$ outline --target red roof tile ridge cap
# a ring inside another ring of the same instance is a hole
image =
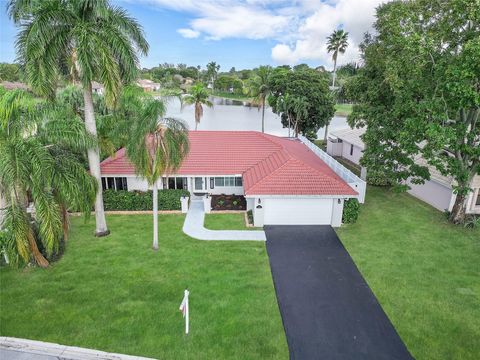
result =
[[[105,165],[117,160],[118,160],[126,156],[126,152],[125,147],[123,147],[118,150],[112,155],[102,161],[101,161],[100,165]],[[123,150],[123,155],[118,154]]]
[[[284,163],[271,172],[264,176],[253,184],[248,190],[248,193],[267,178],[273,175],[281,169],[286,166],[288,162],[293,161],[295,160],[291,158],[287,158]]]

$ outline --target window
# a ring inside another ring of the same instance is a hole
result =
[[[352,144],[351,143],[350,152],[351,157],[353,154],[354,149],[354,145]]]
[[[477,196],[475,204],[476,206],[480,206],[480,188],[477,193]]]
[[[116,177],[115,180],[116,190],[127,190],[127,181],[125,177]]]
[[[215,177],[215,186],[220,186],[218,187],[225,186],[224,179],[223,177]]]
[[[176,189],[187,189],[187,178],[181,177],[177,177],[176,180]]]
[[[225,186],[235,186],[235,178],[233,177],[225,177]]]
[[[102,189],[105,190],[109,189],[112,190],[128,190],[127,182],[127,178],[125,177],[103,177],[101,178],[102,182]]]
[[[214,186],[217,187],[224,187],[222,186],[229,187],[239,187],[243,186],[242,177],[215,177],[214,180]],[[213,184],[211,181],[211,187],[213,190]]]
[[[168,189],[175,189],[175,178],[169,177],[168,180]]]

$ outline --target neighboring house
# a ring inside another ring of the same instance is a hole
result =
[[[25,84],[21,82],[14,82],[4,81],[0,83],[0,86],[4,87],[7,90],[12,90],[16,89],[29,90],[29,87]]]
[[[195,195],[214,194],[233,194],[244,195],[247,200],[247,209],[253,211],[255,226],[275,224],[330,224],[334,226],[341,226],[344,199],[357,198],[363,203],[365,192],[365,183],[305,138],[295,139],[282,138],[253,131],[191,131],[189,135],[190,139],[190,153],[176,173],[161,179],[158,187],[166,189],[187,189]],[[147,181],[136,176],[134,168],[125,154],[125,149],[121,149],[115,155],[101,162],[102,184],[104,189],[140,190],[144,191],[148,189]]]
[[[92,81],[92,92],[97,94],[99,95],[103,95],[104,93],[104,86],[101,84],[95,81]]]
[[[149,92],[158,91],[160,90],[160,84],[158,83],[153,82],[152,80],[144,79],[140,79],[137,81],[137,85],[141,87],[145,92]]]
[[[415,161],[419,165],[428,166],[432,178],[421,185],[413,184],[409,181],[406,182],[411,188],[407,191],[414,196],[441,211],[451,211],[455,202],[456,196],[453,192],[452,186],[454,182],[453,178],[442,175],[434,166],[430,166],[422,157],[418,156]],[[363,152],[365,148],[363,141],[360,137],[365,131],[364,129],[345,129],[331,132],[327,144],[327,153],[333,156],[340,156],[358,165]],[[476,175],[470,185],[473,190],[467,199],[467,205],[466,212],[473,214],[480,214],[480,175]]]

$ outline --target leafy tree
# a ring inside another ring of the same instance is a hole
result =
[[[97,188],[95,180],[86,170],[78,160],[78,155],[90,147],[96,146],[96,139],[87,133],[81,120],[69,107],[61,107],[40,102],[28,93],[21,90],[14,90],[0,93],[0,190],[5,200],[3,227],[8,231],[4,232],[4,246],[11,263],[28,262],[32,258],[39,266],[47,267],[49,263],[42,253],[42,247],[47,257],[58,251],[60,242],[68,238],[68,217],[67,210],[72,208],[89,214],[94,201]],[[27,211],[30,202],[33,203],[34,215]]]
[[[304,96],[298,96],[300,97],[295,97],[291,99],[291,107],[295,116],[293,127],[294,131],[295,137],[298,137],[298,125],[308,117],[308,112],[309,106],[308,99]]]
[[[208,92],[205,87],[201,83],[197,83],[190,88],[190,92],[184,98],[184,103],[190,105],[195,104],[195,130],[197,130],[198,125],[203,115],[203,104],[209,107],[213,107],[213,103],[209,101],[209,96]]]
[[[297,70],[293,70],[286,66],[281,66],[273,69],[270,80],[271,95],[267,98],[274,112],[281,115],[281,120],[284,127],[288,127],[289,119],[286,112],[282,111],[281,102],[278,100],[286,94],[293,98],[304,97],[308,103],[308,116],[302,117],[297,125],[298,134],[309,135],[309,138],[321,128],[328,125],[335,112],[334,101],[328,85],[328,79],[327,75],[310,68],[301,68]],[[292,119],[297,118],[295,111],[291,109]]]
[[[8,81],[13,82],[20,81],[22,77],[22,73],[18,64],[2,63],[0,63],[0,81]]]
[[[212,61],[213,62],[208,63],[207,66],[207,74],[206,72],[209,81],[211,81],[212,85],[212,90],[215,91],[215,82],[217,78],[219,69],[220,69],[220,65],[219,65]]]
[[[230,91],[231,88],[235,94],[240,94],[243,92],[243,83],[241,80],[234,76],[226,75],[222,75],[220,76],[219,76],[215,83],[218,90],[226,91]]]
[[[92,81],[96,80],[104,84],[107,104],[114,105],[121,90],[122,84],[136,80],[139,61],[135,50],[146,56],[148,48],[141,26],[121,8],[110,4],[108,0],[62,0],[40,1],[10,0],[8,7],[10,17],[21,27],[17,37],[17,46],[18,56],[25,69],[26,78],[36,92],[54,99],[59,73],[68,68],[74,82],[79,81],[83,88],[84,102],[85,126],[88,132],[95,137],[97,133],[92,95]],[[88,157],[91,173],[96,178],[100,191],[97,192],[95,204],[96,224],[96,236],[109,235],[104,213],[101,187],[100,158],[98,146],[88,149]]]
[[[405,190],[407,179],[416,185],[430,179],[429,167],[418,162],[419,156],[443,174],[453,177],[456,200],[449,219],[456,224],[465,219],[466,201],[473,177],[480,172],[480,11],[479,3],[466,0],[452,0],[448,2],[435,2],[423,0],[414,0],[409,2],[397,1],[383,5],[377,11],[377,19],[375,26],[378,35],[374,38],[370,36],[367,44],[363,45],[365,66],[359,73],[354,85],[358,103],[349,119],[351,125],[368,127],[363,137],[366,147],[362,160],[363,165],[375,172],[383,172],[387,178]]]
[[[332,83],[332,88],[335,88],[336,70],[338,54],[344,54],[348,46],[348,33],[341,29],[331,32],[333,33],[327,37],[327,51],[332,54],[332,59],[334,62],[333,76]]]
[[[153,187],[153,249],[158,251],[158,182],[161,177],[175,172],[180,166],[189,151],[188,127],[180,120],[165,117],[165,106],[161,101],[148,97],[137,97],[134,92],[126,95],[124,107],[134,108],[138,116],[130,122],[125,122],[126,126],[125,130],[130,133],[126,145],[126,152],[128,157],[134,165],[136,173],[147,180],[148,184]]]
[[[256,72],[256,74],[248,83],[248,89],[249,93],[259,104],[262,110],[262,134],[265,130],[264,118],[265,112],[265,103],[267,98],[270,94],[271,89],[270,86],[270,76],[272,72],[272,68],[269,66],[260,66]]]

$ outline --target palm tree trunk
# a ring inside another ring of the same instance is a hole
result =
[[[48,267],[49,263],[47,259],[43,256],[39,250],[37,245],[33,234],[31,229],[29,229],[29,232],[27,236],[32,254],[35,261],[40,267],[44,268]]]
[[[266,132],[265,131],[264,121],[265,109],[265,100],[263,97],[262,102],[262,133]]]
[[[107,227],[104,210],[102,187],[100,168],[100,158],[98,145],[92,149],[88,149],[88,157],[90,172],[95,178],[97,180],[98,188],[97,195],[96,193],[95,207],[96,229],[95,236],[99,237],[108,235],[110,232]],[[88,86],[84,87],[84,99],[85,125],[87,132],[95,136],[97,135],[93,104],[91,83]]]
[[[153,185],[153,246],[152,246],[154,250],[158,250],[159,247],[158,242],[158,185],[156,180]]]
[[[337,60],[335,56],[334,61],[334,66],[333,77],[332,88],[336,87],[335,86],[336,74],[336,68]]]

